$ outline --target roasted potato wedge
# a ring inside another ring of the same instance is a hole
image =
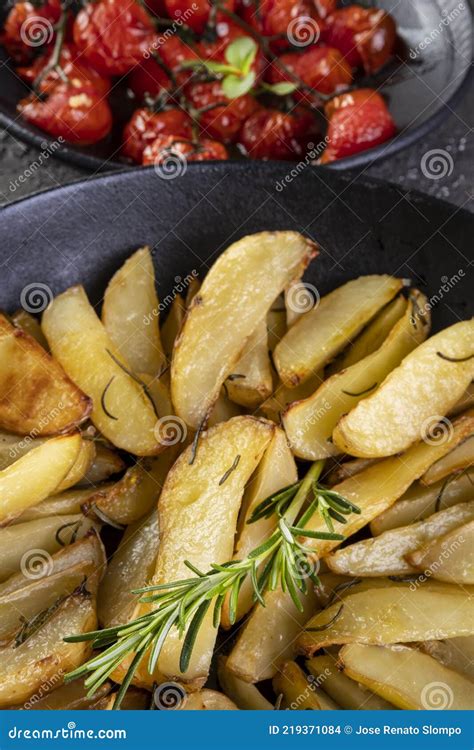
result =
[[[398,576],[412,573],[426,566],[423,562],[423,553],[418,556],[417,550],[428,544],[431,549],[433,543],[435,552],[440,552],[440,548],[444,543],[439,539],[446,534],[450,535],[455,531],[462,535],[461,527],[474,518],[474,501],[459,504],[434,514],[426,519],[410,525],[387,531],[372,539],[363,540],[337,551],[325,558],[329,568],[335,573],[357,577]],[[461,556],[468,554],[468,547],[461,552]],[[467,579],[465,583],[474,583]],[[450,580],[448,577],[441,580]],[[416,563],[410,561],[417,559]]]
[[[184,300],[178,293],[174,298],[165,321],[161,328],[161,339],[164,352],[167,359],[170,361],[174,343],[181,329],[185,316],[186,309]]]
[[[185,558],[201,570],[208,570],[212,564],[226,562],[232,555],[238,513],[245,486],[262,457],[273,435],[274,427],[268,422],[245,415],[217,425],[201,435],[195,457],[192,463],[193,447],[186,449],[176,462],[167,477],[158,505],[160,540],[153,585],[189,578],[189,570],[183,562]],[[179,658],[182,646],[177,630],[171,630],[158,661],[158,670],[161,675],[200,687],[207,678],[217,631],[212,625],[212,607],[207,613],[196,640],[188,670],[182,675],[179,666]],[[153,684],[153,676],[148,674],[144,665],[145,678]],[[149,605],[140,605],[138,609],[142,611]]]
[[[176,412],[188,425],[196,429],[208,415],[219,394],[223,382],[233,372],[248,339],[266,315],[273,301],[292,279],[299,278],[317,251],[314,244],[296,232],[266,232],[246,237],[230,246],[217,260],[206,277],[198,294],[194,298],[174,349],[171,370],[171,393]]]
[[[235,704],[240,710],[273,710],[273,706],[260,692],[256,686],[240,679],[226,667],[226,657],[220,656],[218,660],[218,677],[220,685],[224,692]]]
[[[429,331],[429,319],[419,317],[416,313],[426,302],[426,297],[415,291],[401,319],[397,322],[387,338],[376,351],[326,380],[309,398],[291,405],[284,413],[282,417],[283,424],[294,453],[299,457],[309,460],[316,460],[336,455],[342,451],[332,442],[332,433],[339,419],[353,408],[362,400],[371,394],[414,348],[424,341]]]
[[[261,405],[261,410],[263,414],[269,418],[273,419],[276,423],[280,424],[281,420],[281,414],[286,411],[293,402],[308,398],[319,388],[323,381],[323,371],[320,371],[300,385],[293,388],[288,388],[280,383],[276,386],[272,396]]]
[[[236,404],[228,399],[227,394],[226,396],[224,387],[214,405],[208,420],[208,427],[212,427],[219,423],[224,422],[234,417],[242,414],[242,409]]]
[[[82,287],[74,287],[55,298],[43,314],[42,326],[54,356],[62,365],[68,374],[93,400],[92,421],[99,431],[117,447],[138,455],[152,455],[161,451],[165,446],[160,445],[155,434],[157,418],[154,407],[147,397],[143,387],[130,373],[130,367],[123,359],[113,344],[91,305]]]
[[[472,354],[474,343],[474,320],[457,323],[430,338],[405,357],[400,366],[393,370],[376,392],[362,401],[347,415],[340,420],[333,433],[333,440],[341,451],[360,457],[380,457],[392,455],[405,450],[417,440],[424,439],[433,441],[440,438],[449,428],[449,422],[438,424],[460,398],[474,377],[474,361]]]
[[[311,656],[318,650],[335,644],[358,643],[377,645],[440,639],[471,635],[474,629],[474,596],[466,595],[461,589],[454,587],[438,590],[422,586],[418,587],[394,586],[386,589],[382,588],[348,594],[342,603],[335,603],[309,620],[297,644],[301,652]]]
[[[0,390],[2,397],[0,404],[0,427],[24,435],[29,434],[34,437],[52,435],[70,430],[84,421],[90,414],[92,407],[90,399],[71,381],[62,368],[29,334],[11,324],[5,316],[0,314]]]
[[[44,349],[48,352],[48,343],[42,331],[39,320],[24,309],[20,308],[11,317],[11,321],[16,327],[21,329],[32,338]]]
[[[57,487],[55,491],[59,493],[68,489],[83,481],[87,473],[91,468],[95,458],[96,452],[95,444],[92,440],[86,439],[82,439],[80,449],[76,460],[67,474]]]
[[[442,665],[431,657],[404,646],[384,647],[354,644],[343,647],[339,655],[346,674],[400,709],[417,710],[441,709],[464,710],[473,710],[472,683],[464,677]]]
[[[128,527],[119,546],[115,552],[99,589],[98,598],[98,615],[101,625],[105,628],[128,622],[131,618],[138,602],[138,595],[131,593],[136,589],[146,585],[151,578],[155,569],[159,540],[158,517],[157,511],[153,510],[147,518],[133,524]]]
[[[380,461],[332,488],[335,491],[358,506],[362,513],[350,515],[346,525],[334,520],[334,527],[337,533],[341,533],[347,538],[367,524],[392,505],[408,488],[418,478],[436,461],[459,444],[472,429],[474,417],[466,416],[458,419],[453,425],[452,431],[444,442],[432,444],[421,442],[414,445],[401,457],[393,457]],[[340,543],[332,540],[323,541],[307,539],[306,544],[313,547],[316,555],[320,558],[325,556]],[[311,519],[305,528],[315,531],[326,531],[326,524],[318,513]]]
[[[95,488],[87,489],[74,489],[76,488],[57,494],[51,496],[37,505],[31,507],[24,511],[16,518],[11,522],[14,524],[22,523],[33,520],[57,516],[80,514],[82,513],[82,507],[90,497],[96,494]]]
[[[126,466],[122,458],[114,451],[105,446],[99,441],[95,441],[95,455],[92,463],[79,483],[79,487],[89,487],[97,485],[103,482],[124,470]]]
[[[39,690],[42,684],[49,681],[60,685],[64,674],[80,665],[90,655],[90,646],[88,642],[70,644],[63,641],[64,636],[86,632],[95,628],[96,624],[95,603],[89,592],[73,594],[60,603],[40,628],[30,634],[27,639],[0,648],[0,707],[4,707],[24,703]]]
[[[420,482],[426,485],[431,485],[444,479],[454,473],[467,469],[474,468],[474,435],[473,434],[442,459],[435,464],[421,477]]]
[[[429,573],[434,578],[439,580],[462,585],[474,585],[474,521],[470,520],[462,525],[448,531],[443,535],[407,554],[406,559],[414,568]],[[454,510],[463,506],[459,505],[449,510]],[[447,513],[451,511],[443,511]]]
[[[266,322],[264,318],[247,341],[235,366],[235,372],[230,374],[225,382],[225,386],[229,400],[253,410],[271,395],[273,386],[271,366],[268,351],[268,339]]]
[[[468,636],[459,638],[447,639],[440,641],[426,641],[419,644],[419,649],[428,654],[445,666],[468,677],[472,681],[474,681],[474,636]]]
[[[275,492],[297,481],[297,471],[295,462],[287,443],[286,437],[283,431],[277,427],[261,461],[244,494],[238,525],[238,534],[235,548],[234,559],[242,559],[250,552],[264,541],[273,531],[276,525],[276,517],[260,520],[251,524],[246,523],[258,504]],[[240,620],[254,606],[253,591],[251,583],[248,579],[242,586],[237,605],[236,621]],[[229,628],[231,624],[229,618],[229,601],[227,597],[222,610],[221,623],[224,628]]]
[[[363,470],[374,464],[381,459],[367,459],[357,458],[338,463],[336,465],[330,472],[327,479],[329,485],[332,486],[354,476]]]
[[[194,693],[188,694],[180,706],[178,710],[238,710],[234,702],[225,695],[217,691],[208,689],[204,689]]]
[[[95,709],[98,702],[102,701],[112,691],[112,682],[107,682],[103,683],[92,696],[88,696],[88,689],[84,684],[84,679],[78,679],[66,684],[61,684],[58,688],[54,685],[45,685],[43,690],[32,696],[25,704],[11,707],[16,709],[43,710],[88,710]],[[58,681],[61,682],[61,676],[58,674]]]
[[[273,679],[274,692],[278,695],[282,695],[282,708],[293,710],[326,710],[337,709],[338,707],[318,686],[316,681],[311,676],[309,678],[295,662],[289,661],[282,665],[278,672]]]
[[[442,481],[427,487],[415,482],[397,502],[372,521],[370,527],[372,533],[375,537],[385,531],[412,523],[424,519],[436,512],[470,500],[474,498],[474,470],[458,476],[453,476],[451,481]]]
[[[96,527],[92,520],[86,518],[80,514],[75,515],[65,515],[39,519],[17,524],[0,529],[0,581],[5,581],[24,567],[41,564],[42,559],[46,565],[50,565],[50,555],[56,552],[62,547],[85,536],[91,529]]]
[[[300,600],[303,606],[302,613],[297,609],[288,592],[279,589],[265,593],[265,607],[256,606],[240,632],[237,640],[227,660],[227,668],[242,680],[253,683],[272,678],[278,671],[280,664],[295,655],[295,643],[309,617],[319,608],[314,592],[310,589],[306,595],[300,593]]]
[[[392,705],[377,695],[371,692],[338,670],[336,659],[329,655],[321,655],[306,661],[306,668],[324,690],[342,709],[351,710],[387,710],[394,709]]]
[[[130,256],[110,280],[105,292],[102,310],[102,321],[108,335],[114,346],[124,360],[128,362],[135,373],[147,373],[153,376],[157,375],[165,365],[165,357],[160,339],[159,322],[160,307],[155,286],[155,275],[152,257],[148,247],[143,247]]]
[[[47,440],[38,447],[31,450],[5,469],[0,472],[0,524],[8,522],[28,508],[42,501],[66,484],[65,480],[82,454],[83,442],[79,434],[60,436]]]
[[[358,278],[345,284],[324,297],[320,301],[313,309],[303,315],[293,324],[275,350],[273,357],[276,368],[283,383],[289,387],[293,387],[304,381],[331,361],[361,330],[372,317],[388,302],[395,296],[402,286],[402,280],[385,275],[372,275]]]

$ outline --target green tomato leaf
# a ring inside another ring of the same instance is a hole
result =
[[[279,96],[285,96],[295,91],[297,87],[296,84],[289,82],[280,82],[275,84],[262,84],[265,90]]]
[[[244,76],[237,76],[233,74],[227,75],[223,80],[221,85],[224,93],[227,98],[232,99],[237,98],[249,92],[251,89],[255,81],[255,73],[252,71]]]
[[[239,73],[237,69],[230,65],[210,61],[194,60],[189,60],[180,63],[180,67],[184,69],[191,68],[204,68],[211,72],[218,74],[222,74]]]
[[[250,37],[244,36],[236,39],[225,49],[225,58],[229,64],[246,74],[248,73],[257,53],[258,47],[255,41]]]

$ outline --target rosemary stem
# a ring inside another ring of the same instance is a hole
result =
[[[286,513],[284,515],[285,522],[291,527],[299,514],[306,500],[313,483],[317,481],[323,469],[324,463],[323,459],[318,461],[314,462],[304,478],[301,485],[298,490]]]

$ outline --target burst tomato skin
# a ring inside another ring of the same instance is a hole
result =
[[[132,0],[100,0],[96,3],[91,3],[78,13],[74,22],[73,33],[74,42],[85,58],[96,70],[104,75],[122,75],[128,72],[141,61],[154,41],[154,28],[150,18],[141,5]]]
[[[196,109],[214,107],[208,111],[201,113],[198,118],[199,124],[206,135],[226,143],[234,142],[244,122],[259,106],[254,97],[249,94],[230,100],[224,95],[219,81],[190,84],[185,91],[188,102]],[[220,103],[224,106],[214,106]]]
[[[91,85],[99,96],[107,96],[110,89],[110,80],[93,69],[82,57],[73,43],[65,43],[61,50],[60,65],[71,85],[78,88],[87,83]],[[31,66],[17,68],[17,72],[27,83],[32,84],[50,60],[50,50],[35,59]],[[62,80],[56,70],[51,70],[41,81],[40,92],[45,94],[51,92]]]
[[[61,13],[60,0],[48,0],[36,7],[31,2],[19,2],[14,5],[9,12],[3,26],[3,30],[0,36],[0,42],[5,48],[9,56],[17,63],[26,64],[31,60],[39,46],[52,42],[54,35],[53,27],[59,20]]]
[[[249,117],[244,124],[241,131],[239,140],[250,158],[267,160],[271,159],[286,160],[300,157],[304,152],[310,138],[315,135],[315,122],[313,117],[309,112],[296,110],[290,114],[275,110],[262,108]]]
[[[211,9],[211,3],[207,0],[164,0],[168,14],[174,20],[181,20],[194,31],[202,34],[208,22]],[[224,0],[222,5],[230,11],[234,11],[235,0]]]
[[[122,154],[137,163],[141,163],[144,149],[154,141],[160,134],[174,134],[181,138],[190,138],[192,134],[192,122],[189,116],[181,109],[173,108],[156,113],[147,108],[140,108],[133,113],[132,117],[125,127],[123,134],[123,141]]]
[[[314,46],[301,53],[292,52],[281,55],[279,59],[283,65],[296,75],[309,87],[324,94],[332,94],[343,88],[347,87],[352,81],[352,72],[351,68],[338,50],[328,47]],[[272,67],[270,77],[273,83],[286,80],[294,82],[290,74],[275,63]],[[309,93],[305,90],[298,92],[301,98],[306,98]]]
[[[46,100],[40,100],[33,94],[20,102],[18,108],[25,119],[56,138],[62,137],[66,141],[77,144],[86,145],[96,143],[108,135],[112,126],[112,114],[107,101],[104,97],[99,96],[90,84],[84,83],[80,88],[66,84],[58,84]]]
[[[228,158],[228,154],[224,145],[217,141],[206,138],[201,138],[198,144],[189,139],[185,139],[175,134],[166,135],[164,134],[157,137],[154,142],[144,150],[142,165],[149,165],[153,164],[157,166],[161,164],[165,165],[167,158],[181,157],[186,161],[224,160]]]
[[[348,92],[332,99],[324,109],[329,121],[327,136],[328,145],[320,161],[324,164],[364,151],[385,142],[396,134],[396,127],[384,100],[376,91],[369,89],[360,89],[353,92]]]
[[[309,0],[244,0],[242,8],[242,17],[257,31],[264,36],[281,37],[280,39],[274,39],[271,43],[272,49],[276,52],[287,49],[290,45],[290,38],[296,35],[297,39],[306,44],[316,42],[321,30],[319,22],[314,18],[316,14]]]
[[[143,62],[133,68],[128,77],[128,87],[133,93],[136,99],[141,102],[146,94],[155,97],[164,91],[169,89],[171,85],[171,80],[156,60],[152,56],[145,58]]]
[[[336,47],[345,57],[348,63],[353,67],[363,67],[366,73],[375,73],[385,65],[393,54],[396,38],[396,26],[392,17],[384,10],[372,8],[367,9],[357,5],[350,5],[336,11],[327,18],[323,35],[324,41],[331,46]]]

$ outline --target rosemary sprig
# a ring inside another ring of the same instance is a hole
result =
[[[312,565],[314,550],[303,543],[302,538],[344,540],[343,535],[334,532],[333,519],[345,522],[345,516],[353,512],[360,512],[358,508],[335,492],[319,486],[318,482],[324,462],[318,461],[311,466],[304,479],[267,499],[257,507],[250,522],[276,514],[277,524],[272,534],[243,559],[212,565],[210,570],[202,572],[189,561],[184,562],[194,576],[186,579],[142,588],[132,592],[142,595],[141,602],[152,604],[151,610],[127,624],[66,638],[67,642],[92,641],[94,649],[106,649],[87,663],[65,676],[68,681],[87,675],[85,682],[91,696],[125,658],[133,656],[121,688],[117,695],[114,708],[118,708],[139,663],[148,653],[148,672],[153,673],[163,646],[171,629],[176,627],[183,642],[180,658],[180,671],[185,672],[188,667],[198,632],[208,611],[212,606],[214,626],[218,627],[224,601],[229,596],[229,618],[232,625],[236,621],[238,599],[242,584],[249,578],[253,587],[255,601],[265,607],[263,593],[280,587],[290,595],[296,607],[301,611],[300,593],[307,593],[307,578],[315,583],[319,582]],[[310,531],[303,528],[317,511],[325,521],[329,531]]]

